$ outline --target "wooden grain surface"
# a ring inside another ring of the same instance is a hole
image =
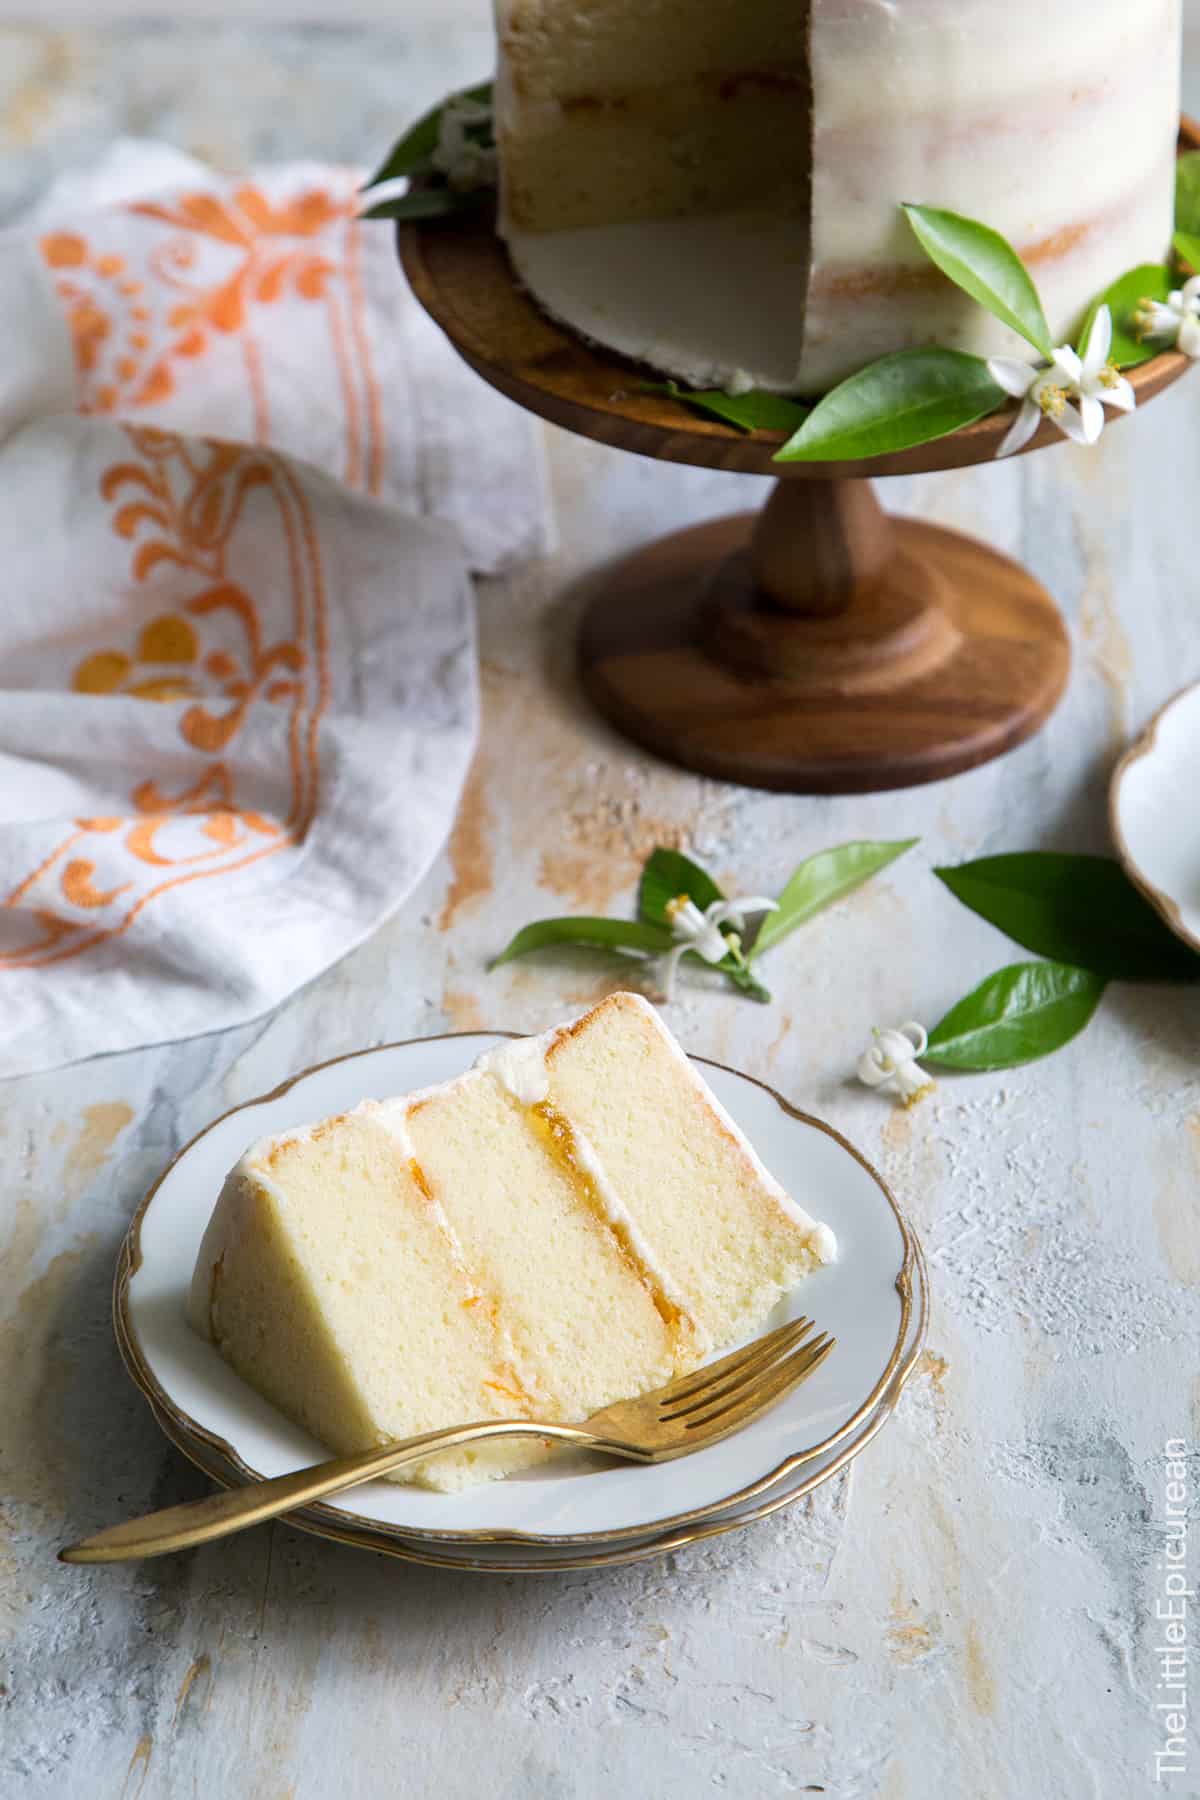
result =
[[[949,899],[931,866],[1033,845],[1104,850],[1106,777],[1122,746],[1200,664],[1192,516],[1200,479],[1198,392],[1187,382],[1083,453],[886,484],[890,507],[978,535],[1028,565],[1063,607],[1076,655],[1068,696],[1042,735],[1001,762],[904,795],[796,800],[677,772],[621,742],[580,699],[572,660],[583,587],[626,547],[752,504],[766,484],[701,469],[660,466],[547,430],[561,547],[554,559],[480,591],[485,723],[477,766],[452,842],[409,907],[364,947],[259,1025],[0,1087],[0,1659],[0,1794],[24,1800],[477,1800],[691,1800],[711,1792],[758,1800],[821,1792],[841,1800],[1128,1800],[1154,1792],[1156,1592],[1166,1439],[1200,1437],[1199,1089],[1195,995],[1115,987],[1083,1040],[1050,1062],[1011,1075],[942,1079],[933,1100],[906,1114],[848,1080],[873,1024],[933,1018],[1017,951]],[[320,1056],[426,1031],[493,1025],[532,1030],[603,992],[616,977],[602,958],[562,952],[486,975],[485,962],[531,916],[631,908],[640,860],[656,842],[684,844],[742,891],[777,888],[802,855],[850,837],[920,835],[919,850],[763,963],[775,1002],[763,1009],[689,975],[670,1022],[688,1047],[759,1074],[856,1140],[903,1196],[929,1251],[935,1307],[928,1352],[895,1420],[846,1477],[782,1518],[658,1565],[532,1582],[409,1571],[277,1527],[192,1556],[125,1570],[74,1571],[54,1563],[56,1545],[100,1523],[203,1492],[121,1372],[107,1314],[113,1261],[131,1211],[170,1154],[213,1116]],[[108,131],[137,124],[238,159],[249,153],[374,154],[396,118],[484,69],[488,31],[450,33],[425,1],[387,34],[8,30],[0,59],[4,193],[34,187]]]
[[[1042,726],[1062,694],[1071,658],[1066,630],[1050,595],[1018,565],[969,537],[908,520],[895,520],[886,567],[853,591],[846,612],[810,618],[765,607],[753,570],[754,515],[740,515],[672,534],[598,576],[581,629],[580,662],[584,689],[608,719],[636,742],[681,767],[727,780],[799,795],[877,792],[945,779],[1008,751]],[[816,518],[793,552],[803,562],[824,538],[824,525]]]

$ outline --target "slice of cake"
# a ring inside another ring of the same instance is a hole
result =
[[[753,1330],[797,1279],[835,1254],[833,1234],[798,1208],[768,1173],[646,1000],[617,993],[574,1023],[491,1052],[459,1079],[404,1098],[365,1102],[350,1113],[254,1145],[229,1175],[202,1242],[189,1297],[188,1318],[247,1382],[334,1451],[349,1452],[442,1426],[501,1416],[576,1423],[621,1398],[651,1390]],[[517,1440],[438,1456],[395,1477],[447,1490],[526,1467],[546,1452]]]
[[[695,383],[815,394],[883,354],[931,342],[984,354],[1027,355],[1027,347],[946,280],[926,258],[899,209],[906,200],[979,218],[1012,241],[1036,279],[1056,342],[1067,340],[1091,302],[1130,267],[1163,260],[1171,244],[1180,78],[1181,0],[919,0],[495,0],[498,40],[495,121],[501,180],[501,224],[516,270],[546,308],[589,337]]]

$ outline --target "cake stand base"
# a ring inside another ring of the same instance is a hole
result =
[[[805,482],[780,481],[761,515],[737,515],[676,533],[634,554],[608,573],[585,615],[580,646],[582,679],[590,698],[618,729],[658,755],[697,772],[755,787],[809,794],[854,793],[907,787],[951,776],[1004,753],[1037,732],[1062,695],[1070,667],[1067,630],[1047,592],[1014,561],[959,533],[882,513],[868,481]]]

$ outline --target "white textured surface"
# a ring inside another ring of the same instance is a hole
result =
[[[848,1800],[1132,1799],[1152,1789],[1153,1589],[1164,1438],[1198,1438],[1200,1080],[1192,993],[1118,987],[1081,1043],[1040,1068],[942,1083],[931,1103],[902,1114],[846,1079],[875,1020],[933,1016],[1012,954],[1003,940],[941,893],[929,864],[1037,844],[1102,850],[1106,780],[1117,749],[1183,681],[1200,675],[1191,518],[1200,474],[1195,377],[1084,456],[1061,449],[1009,467],[886,485],[888,503],[972,530],[1031,563],[1065,607],[1078,656],[1070,693],[1047,732],[1012,757],[943,786],[875,799],[798,800],[751,793],[669,771],[632,751],[582,708],[572,676],[577,577],[672,525],[757,501],[763,483],[651,464],[550,434],[564,549],[552,563],[482,592],[485,745],[452,848],[405,915],[263,1026],[0,1087],[3,1532],[0,1542],[0,1793],[27,1800],[390,1799],[405,1796],[692,1800],[711,1791],[753,1800],[817,1791]],[[935,1303],[929,1353],[897,1419],[845,1477],[779,1519],[653,1565],[535,1580],[470,1578],[401,1568],[275,1527],[184,1558],[95,1572],[55,1565],[56,1545],[97,1525],[205,1490],[169,1448],[120,1370],[107,1312],[112,1263],[130,1213],[171,1152],[217,1113],[317,1058],[384,1039],[482,1024],[534,1030],[600,991],[612,971],[598,956],[554,954],[486,976],[483,965],[517,925],[542,912],[628,907],[641,857],[655,841],[682,840],[743,889],[777,886],[801,855],[851,836],[919,834],[921,849],[770,957],[774,1006],[762,1010],[689,973],[671,1021],[688,1047],[756,1072],[847,1131],[896,1183],[926,1239]],[[483,34],[140,33],[136,63],[125,34],[9,32],[0,52],[0,205],[122,121],[237,160],[270,153],[378,150],[396,117],[486,66]],[[538,782],[510,779],[515,740]]]

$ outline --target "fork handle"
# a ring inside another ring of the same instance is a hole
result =
[[[198,1500],[164,1509],[106,1529],[60,1551],[59,1560],[77,1563],[107,1563],[162,1555],[230,1535],[440,1451],[502,1437],[532,1437],[570,1444],[634,1460],[642,1460],[631,1447],[572,1426],[543,1424],[527,1420],[499,1420],[431,1431],[365,1452],[334,1459],[270,1479],[212,1493]]]

